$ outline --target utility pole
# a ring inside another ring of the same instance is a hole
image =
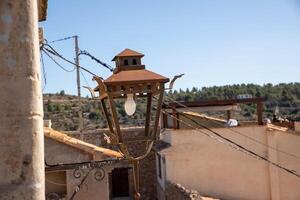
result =
[[[78,103],[79,107],[78,114],[79,124],[78,129],[80,132],[80,136],[82,140],[83,138],[81,132],[83,128],[82,112],[81,105],[81,94],[80,79],[80,75],[79,58],[79,53],[78,36],[76,35],[74,36],[75,42],[75,58],[77,77],[77,85],[78,99]]]
[[[74,36],[75,42],[75,56],[76,54],[75,60],[77,67],[76,65],[77,69],[77,87],[78,96],[79,100],[81,96],[80,83],[80,75],[79,60],[79,53],[78,40],[78,36],[76,36],[78,35]]]

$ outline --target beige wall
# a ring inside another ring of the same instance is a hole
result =
[[[45,138],[45,160],[48,164],[53,165],[57,164],[58,163],[72,163],[90,161],[92,157],[88,154],[82,151],[77,149],[61,143],[49,138]]]
[[[47,194],[53,192],[61,194],[66,194],[67,190],[66,177],[66,172],[64,171],[57,171],[53,172],[46,172],[45,177],[45,189]]]
[[[131,165],[127,163],[120,163],[104,166],[105,176],[102,181],[97,181],[94,177],[97,169],[93,169],[89,174],[82,187],[76,195],[76,200],[108,200],[110,197],[110,190],[109,173],[111,173],[114,168],[126,167],[127,168],[131,167]],[[49,138],[45,138],[45,159],[48,164],[53,165],[60,163],[77,163],[91,161],[91,157],[86,153],[75,148],[59,142]],[[63,171],[66,174],[65,177],[66,186],[60,184],[63,183],[63,178],[61,173],[57,171],[53,172],[46,172],[46,195],[52,192],[59,193],[64,193],[62,192],[65,188],[67,200],[71,198],[76,188],[91,168],[87,169],[81,170],[81,177],[76,179],[73,175],[74,169]],[[130,191],[133,192],[132,177],[132,171],[130,168],[129,173],[129,179],[132,181],[129,183]],[[57,183],[59,184],[52,184]]]
[[[45,137],[45,158],[48,164],[53,165],[59,163],[72,163],[89,161],[91,160],[91,156],[84,152],[76,149],[67,145],[61,143]],[[104,168],[106,173],[104,179],[101,181],[96,181],[94,177],[95,169],[91,171],[85,182],[84,186],[82,188],[76,195],[75,199],[80,200],[87,200],[85,199],[94,200],[100,200],[109,199],[109,193],[108,172],[112,169],[108,169]],[[71,197],[77,185],[79,185],[82,179],[85,175],[89,169],[81,171],[83,172],[80,178],[76,179],[73,175],[74,170],[69,170],[65,171],[66,175],[66,190],[68,199]],[[46,181],[46,194],[53,192],[59,192],[63,189],[58,185],[54,186],[54,185]],[[48,177],[47,175],[52,174],[48,172],[45,177],[55,181],[58,177]],[[61,180],[55,182],[61,182]]]
[[[181,184],[187,188],[198,190],[201,195],[215,197],[225,199],[300,199],[300,179],[270,165],[264,161],[255,158],[233,149],[202,134],[195,130],[186,130],[167,130],[162,137],[165,141],[171,143],[171,147],[160,152],[166,158],[166,174],[167,180]],[[300,157],[300,136],[289,133],[281,132],[268,132],[264,126],[250,126],[248,127],[237,127],[233,129],[262,142],[283,150],[294,154]],[[271,160],[292,169],[300,172],[300,160],[293,157],[277,153],[244,137],[225,128],[214,129],[214,130],[244,146],[264,156],[268,156]]]
[[[92,171],[91,171],[82,188],[77,194],[75,199],[80,200],[108,200],[109,198],[109,178],[107,173],[102,181],[98,181],[94,179],[94,174],[95,170],[94,170]],[[73,176],[73,170],[68,170],[67,173],[67,181],[68,183],[67,188],[68,198],[69,200],[74,191],[76,186],[79,185],[82,179],[75,179]],[[84,171],[85,175],[88,171],[88,169]]]

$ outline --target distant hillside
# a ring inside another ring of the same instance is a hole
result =
[[[235,99],[237,95],[244,94],[249,94],[255,97],[262,97],[265,99],[264,116],[267,117],[271,117],[277,105],[279,108],[280,114],[290,120],[300,121],[300,83],[282,83],[276,85],[266,84],[262,86],[253,84],[241,84],[221,86],[208,87],[204,87],[200,89],[193,87],[191,90],[187,89],[185,91],[181,90],[167,93],[169,96],[177,100],[184,101],[212,100],[229,99]],[[244,117],[250,117],[255,114],[255,109],[254,105],[246,105],[242,107],[241,112]]]
[[[280,84],[276,85],[268,84],[262,86],[253,84],[248,84],[206,87],[199,89],[195,87],[191,89],[168,92],[168,96],[177,100],[184,101],[210,100],[215,99],[233,99],[242,94],[249,94],[255,97],[262,97],[265,99],[264,116],[267,117],[271,117],[277,105],[282,116],[290,120],[300,121],[300,83],[290,83],[288,84]],[[87,98],[82,98],[80,107],[76,96],[67,95],[62,90],[60,93],[54,94],[44,94],[44,113],[45,119],[51,119],[55,129],[68,131],[73,130],[78,130],[78,112],[81,106],[83,113],[83,126],[85,130],[89,129],[102,128],[106,127],[106,122],[103,117],[97,101]],[[138,105],[137,114],[129,118],[125,113],[122,104],[123,103],[117,104],[117,108],[121,115],[120,119],[124,125],[143,125],[143,111],[145,108],[143,101],[136,104]],[[238,118],[250,119],[254,118],[256,109],[254,105],[243,105],[238,115],[237,113]]]
[[[96,100],[89,98],[81,98],[81,102],[79,103],[77,96],[71,95],[66,95],[63,90],[59,93],[53,94],[43,94],[44,114],[44,119],[51,119],[53,128],[60,130],[69,131],[78,130],[79,122],[79,113],[80,107],[82,111],[83,123],[83,130],[91,130],[97,128],[106,128],[107,124],[105,118],[103,117],[101,108],[99,104],[100,102],[98,99]],[[137,102],[137,109],[136,113],[132,116],[127,116],[124,110],[122,102],[116,103],[117,109],[118,114],[119,112],[120,124],[123,126],[142,125],[144,124],[143,117],[145,108],[145,104],[142,102]]]

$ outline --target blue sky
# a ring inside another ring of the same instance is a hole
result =
[[[145,54],[143,62],[148,69],[169,77],[182,73],[186,73],[176,84],[176,88],[184,88],[246,83],[265,84],[263,83],[300,82],[300,0],[189,0],[185,1],[175,0],[122,0],[112,0],[108,1],[100,0],[50,0],[48,4],[48,14],[47,21],[39,24],[44,27],[45,37],[50,41],[74,35],[79,35],[79,45],[81,50],[86,50],[103,61],[113,66],[111,59],[118,53],[127,47]],[[71,94],[76,94],[76,73],[65,73],[44,55],[47,78],[47,84],[44,92],[56,92],[63,90]],[[74,45],[72,39],[51,44],[68,58],[74,60]],[[90,58],[81,56],[80,64],[103,77],[108,77],[110,72],[89,59]],[[89,74],[85,74],[89,85],[95,86]],[[67,69],[73,67],[62,62]],[[87,85],[84,80],[82,76],[82,84]],[[84,97],[87,92],[82,89]]]

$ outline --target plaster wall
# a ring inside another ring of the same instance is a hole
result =
[[[91,156],[84,152],[77,149],[56,141],[49,138],[45,138],[45,158],[48,164],[54,165],[60,163],[77,163],[89,161],[91,160]],[[96,181],[94,177],[95,169],[90,172],[85,182],[78,193],[76,195],[76,199],[81,200],[89,199],[90,200],[100,200],[109,199],[109,191],[108,172],[112,169],[105,168],[105,178],[101,181]],[[74,170],[66,170],[66,187],[67,199],[70,199],[74,192],[76,188],[80,183],[85,175],[88,173],[89,169],[81,170],[80,169],[81,177],[77,178],[73,177]],[[55,192],[60,193],[63,188],[58,185],[54,186],[54,185],[46,181],[46,195],[51,192]],[[52,180],[56,180],[55,177],[47,177]],[[63,181],[59,180],[58,183]]]
[[[169,181],[182,184],[187,188],[197,190],[201,195],[224,199],[247,199],[251,200],[276,199],[300,199],[300,179],[263,161],[236,150],[213,139],[204,134],[212,134],[201,129],[202,133],[195,130],[179,129],[181,130],[168,130],[164,132],[162,139],[170,143],[171,147],[159,152],[166,158],[166,179]],[[273,131],[267,131],[265,126],[251,126],[247,127],[237,127],[231,129],[261,142],[291,153],[300,157],[300,136],[295,134]],[[296,158],[275,151],[246,138],[226,128],[215,128],[214,130],[224,136],[273,161],[293,170],[300,171],[300,160]]]
[[[73,163],[90,161],[92,157],[88,154],[75,148],[69,146],[65,144],[63,144],[52,139],[48,138],[45,137],[45,160],[47,164],[54,165],[60,163]]]
[[[107,173],[107,168],[106,170],[106,174],[103,180],[102,181],[98,181],[94,179],[94,174],[95,170],[92,170],[80,190],[77,194],[75,199],[82,200],[87,200],[85,199],[92,200],[108,200],[109,198],[109,177]],[[68,170],[67,173],[67,194],[69,200],[75,190],[77,185],[79,185],[82,179],[82,177],[79,179],[74,178],[73,175],[73,170]],[[87,174],[89,170],[90,169],[87,169],[83,171],[83,175]]]
[[[129,185],[130,197],[131,199],[134,190],[133,181],[132,165],[127,163],[115,163],[117,164],[105,166],[105,178],[101,181],[95,181],[94,176],[95,170],[91,171],[82,188],[77,194],[75,199],[82,200],[88,199],[91,200],[103,200],[110,199],[110,189],[111,183],[109,178],[110,174],[114,168],[129,168]],[[49,138],[45,138],[45,157],[48,164],[69,163],[88,161],[92,159],[88,154],[77,149]],[[144,200],[149,200],[156,199],[156,179],[155,154],[152,150],[149,155],[145,159],[140,162],[140,191]],[[96,130],[98,131],[85,132],[83,135],[83,140],[90,143],[104,147],[113,148],[113,147],[106,143],[103,137],[105,132],[109,130]],[[86,170],[82,171],[82,176],[77,180],[73,175],[74,170],[66,170],[67,195],[67,199],[70,199],[74,191],[88,170],[87,168]],[[128,128],[122,130],[126,137],[134,137],[144,133],[142,128]],[[129,150],[134,154],[139,155],[144,151],[144,147],[141,143],[130,147]],[[73,137],[79,138],[80,134],[77,132],[69,132],[69,135]],[[54,188],[48,187],[46,187],[52,189]],[[45,193],[50,192],[50,190]]]

